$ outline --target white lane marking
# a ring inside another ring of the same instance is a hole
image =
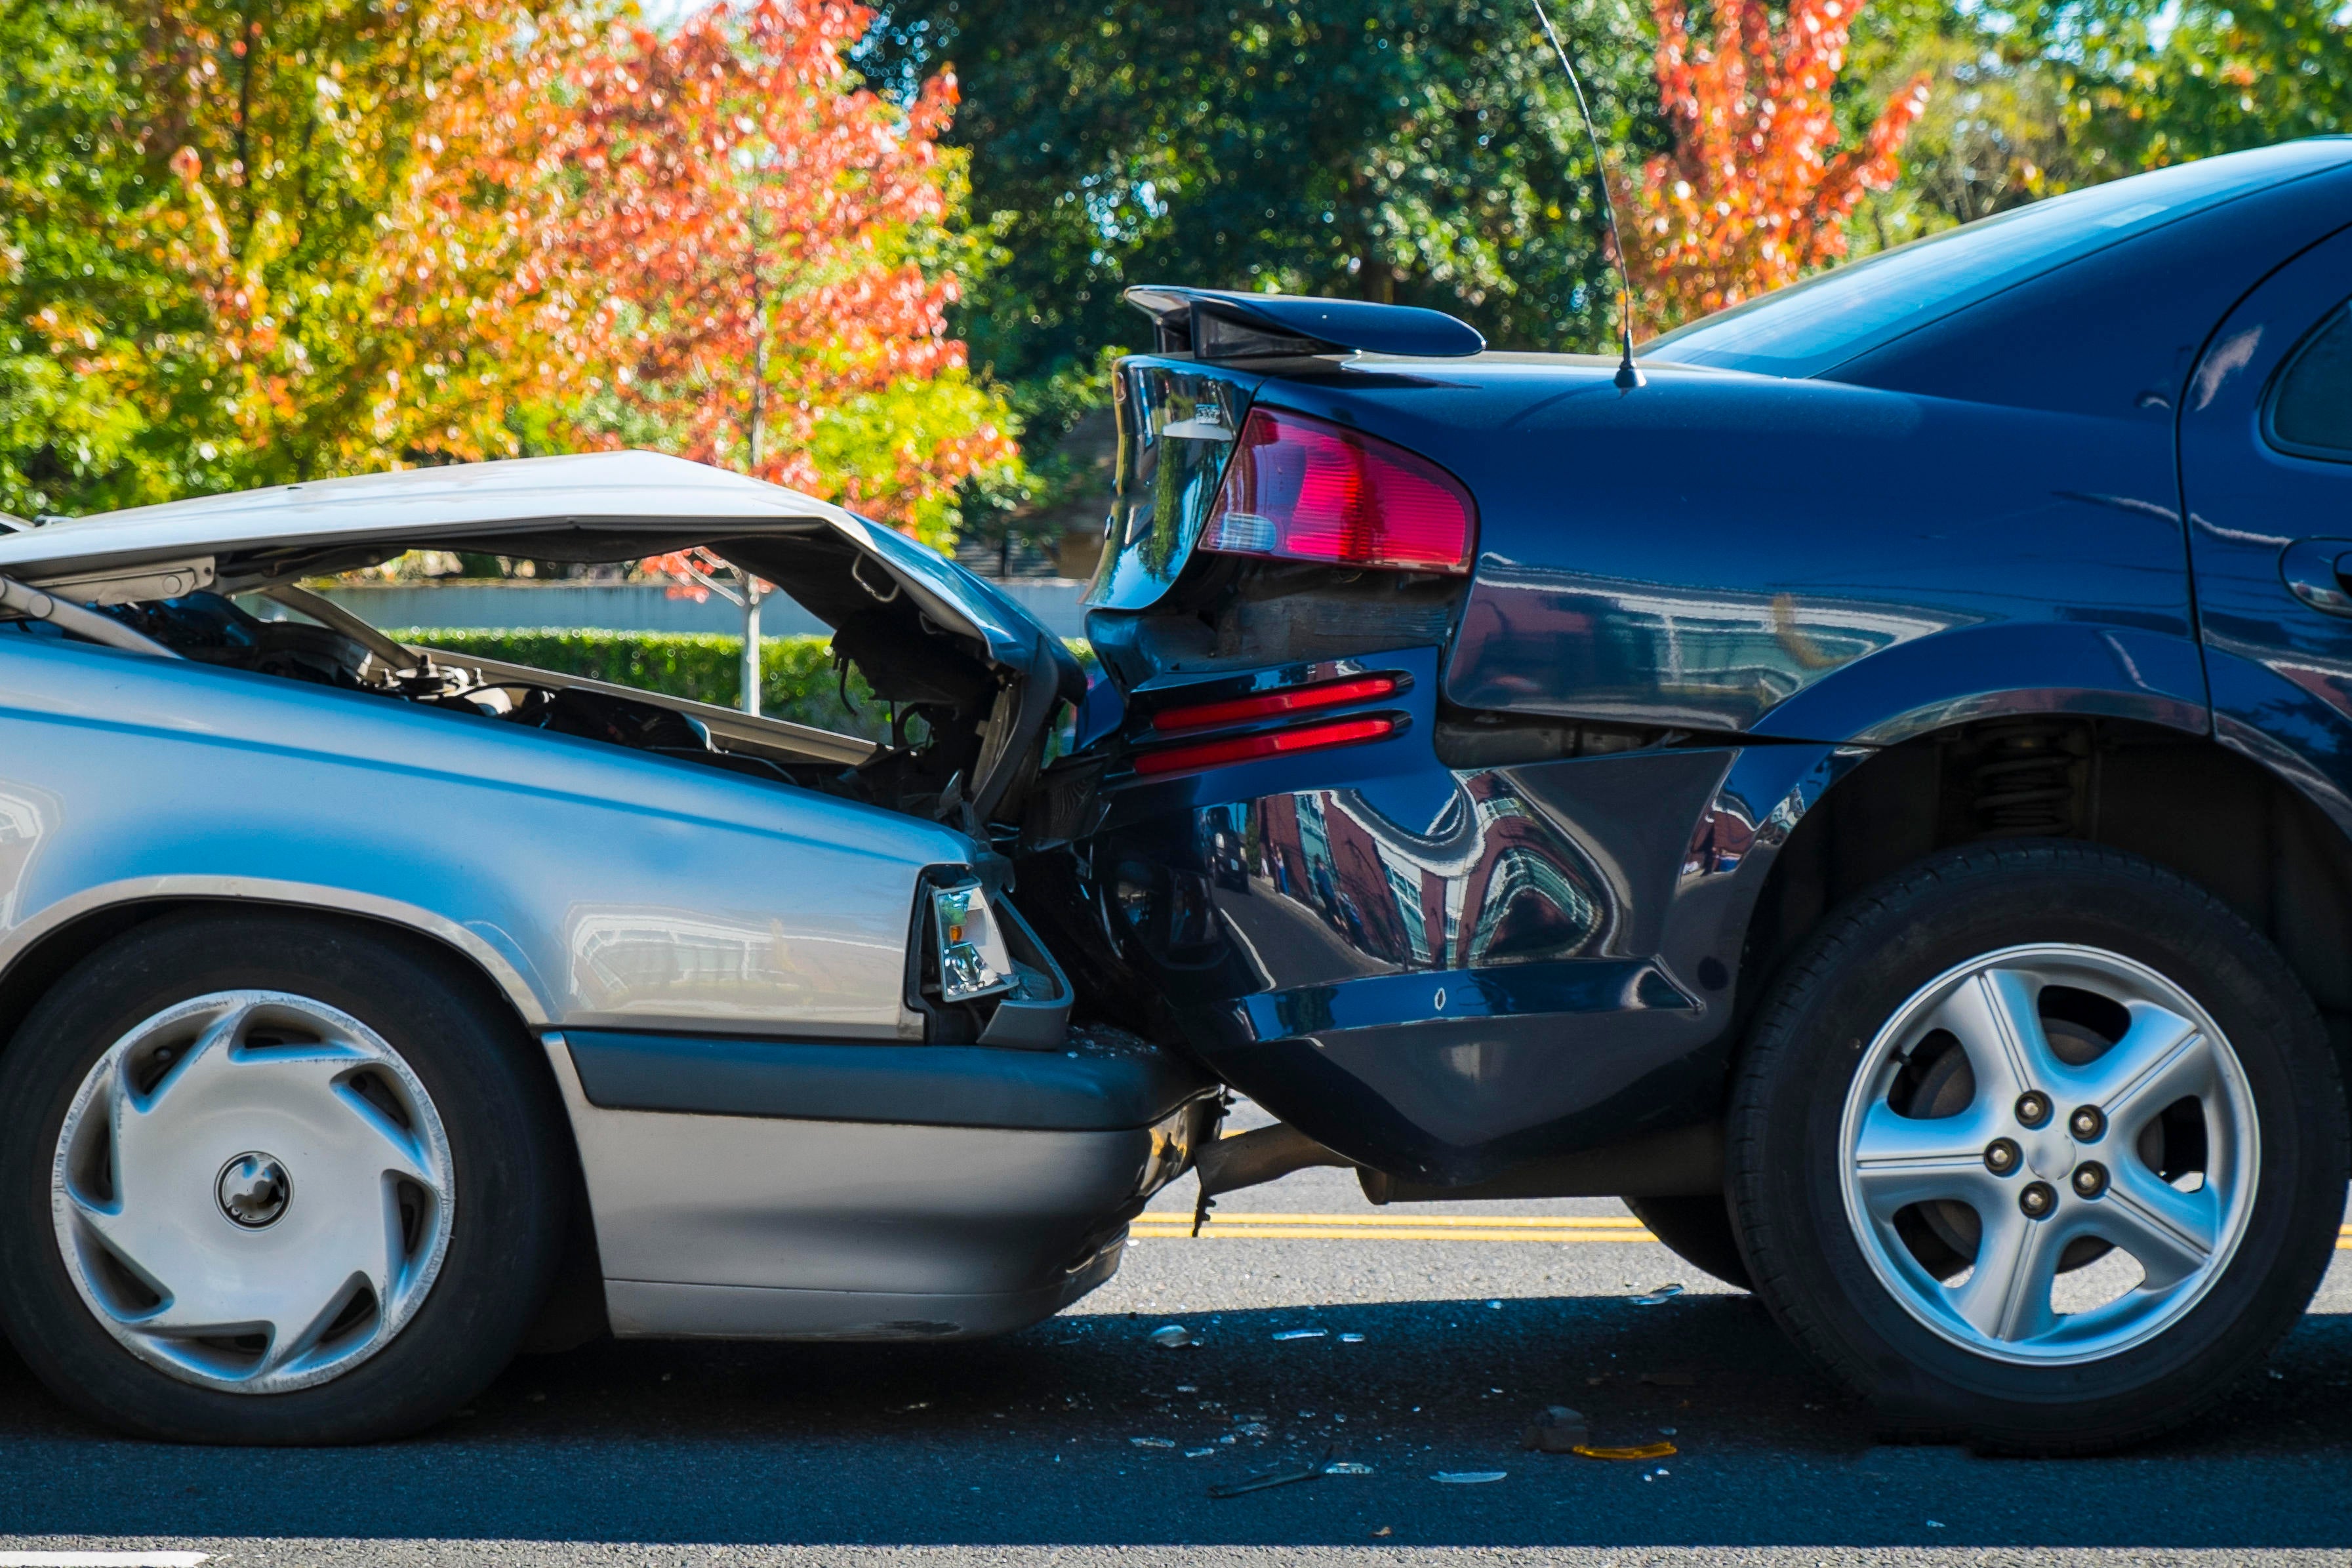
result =
[[[75,1550],[68,1551],[0,1551],[0,1568],[194,1568],[208,1560],[210,1553],[188,1551],[125,1550]]]

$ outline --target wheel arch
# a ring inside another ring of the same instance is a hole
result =
[[[34,929],[14,934],[0,961],[0,1049],[5,1049],[40,999],[82,960],[137,927],[177,914],[282,911],[395,938],[429,956],[472,994],[478,1004],[504,1015],[530,1048],[527,1053],[555,1109],[554,1120],[570,1162],[570,1217],[553,1288],[522,1344],[526,1352],[568,1349],[606,1332],[602,1273],[576,1134],[540,1035],[548,1026],[544,1009],[517,970],[476,934],[471,942],[456,938],[433,917],[398,918],[398,905],[374,910],[353,899],[152,890],[76,900],[74,907],[54,911]]]
[[[522,1030],[534,1034],[551,1026],[546,1001],[528,978],[521,955],[508,955],[480,932],[394,901],[312,885],[240,879],[233,885],[221,885],[219,879],[165,877],[98,886],[48,906],[0,940],[0,1041],[9,1038],[43,993],[78,962],[126,930],[165,915],[189,910],[284,909],[419,939],[454,961],[457,970],[486,988]]]
[[[2052,713],[2011,715],[1937,727],[1877,751],[1853,768],[1812,802],[1776,855],[1748,918],[1740,961],[1742,1028],[1787,960],[1838,904],[1938,849],[2000,839],[2057,837],[2093,841],[2142,855],[2210,891],[2277,946],[2325,1018],[2338,1058],[2352,1069],[2352,841],[2305,792],[2271,768],[2209,737],[2128,718]]]

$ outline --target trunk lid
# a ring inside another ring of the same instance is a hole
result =
[[[1015,810],[1040,767],[1059,704],[1084,700],[1085,674],[1061,641],[999,590],[914,540],[827,502],[758,480],[654,453],[614,452],[442,467],[301,484],[69,519],[0,537],[0,575],[79,603],[123,606],[205,590],[229,596],[376,563],[412,548],[455,548],[540,559],[604,561],[640,559],[699,545],[770,581],[835,631],[835,646],[856,661],[878,694],[898,700],[955,704],[960,725],[968,706],[979,743],[938,809],[961,827],[967,807],[982,824]]]

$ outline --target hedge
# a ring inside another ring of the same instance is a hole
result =
[[[722,634],[551,629],[477,630],[410,628],[390,631],[397,640],[730,706],[740,704],[742,638]],[[765,715],[877,740],[888,737],[887,706],[874,698],[861,675],[851,671],[847,694],[858,711],[853,714],[842,700],[839,674],[832,664],[829,639],[816,635],[761,639],[761,711]],[[1094,655],[1083,643],[1071,642],[1071,651],[1091,667]]]
[[[409,628],[390,632],[399,641],[625,685],[640,689],[730,706],[740,704],[742,638],[716,633],[670,633],[551,629],[474,630]],[[887,707],[873,698],[862,678],[853,670],[847,685],[856,714],[845,707],[826,637],[798,636],[761,639],[761,713],[873,739],[887,737]]]

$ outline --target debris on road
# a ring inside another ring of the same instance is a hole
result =
[[[1589,1433],[1585,1417],[1573,1408],[1563,1406],[1550,1406],[1536,1412],[1529,1417],[1522,1432],[1521,1444],[1524,1449],[1552,1453],[1569,1453],[1588,1440]]]
[[[1213,1446],[1184,1450],[1184,1458],[1194,1458],[1214,1455],[1216,1448]]]
[[[1295,1329],[1277,1332],[1271,1336],[1275,1342],[1281,1342],[1327,1337],[1328,1331],[1321,1328]]]
[[[1670,1282],[1657,1287],[1651,1291],[1632,1296],[1628,1299],[1632,1304],[1648,1306],[1661,1304],[1684,1293],[1685,1288],[1680,1282]]]
[[[1509,1472],[1503,1470],[1486,1471],[1445,1471],[1434,1472],[1430,1479],[1442,1484],[1466,1485],[1496,1482],[1505,1479]]]
[[[1228,1498],[1314,1479],[1323,1474],[1331,1458],[1328,1448],[1322,1457],[1307,1464],[1261,1472],[1234,1482],[1213,1485],[1208,1489],[1208,1495],[1213,1499]]]
[[[1133,1437],[1129,1439],[1131,1444],[1139,1448],[1174,1448],[1176,1445],[1173,1439],[1153,1437]]]
[[[1340,1343],[1360,1343],[1365,1342],[1366,1336],[1360,1333],[1343,1333],[1339,1337]]]
[[[1335,1461],[1326,1466],[1323,1473],[1329,1475],[1367,1475],[1374,1473],[1373,1467],[1364,1463],[1354,1461]]]
[[[1597,1447],[1579,1444],[1570,1450],[1579,1456],[1600,1460],[1637,1460],[1643,1461],[1674,1456],[1679,1451],[1673,1442],[1661,1442],[1626,1447]]]
[[[1658,1372],[1645,1372],[1640,1375],[1638,1380],[1642,1384],[1665,1387],[1686,1387],[1695,1386],[1697,1381],[1694,1374],[1682,1371],[1662,1371]]]
[[[1152,1331],[1147,1337],[1152,1343],[1164,1348],[1175,1348],[1196,1344],[1196,1341],[1189,1329],[1181,1324],[1167,1324]]]

